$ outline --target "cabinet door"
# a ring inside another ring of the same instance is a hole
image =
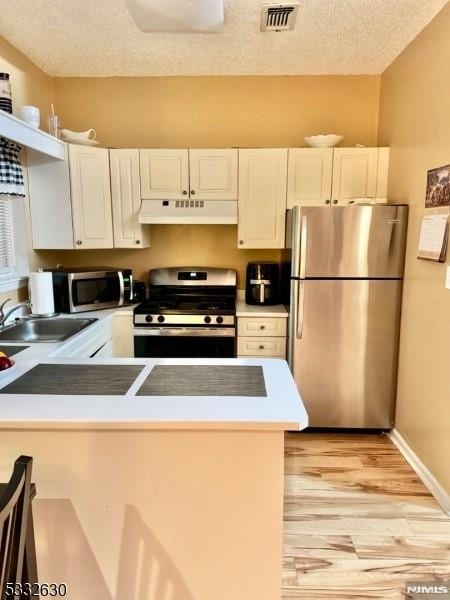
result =
[[[333,148],[289,148],[288,178],[287,209],[300,205],[304,206],[330,204],[331,198],[331,194],[333,159]]]
[[[33,249],[74,249],[73,224],[68,156],[67,146],[65,149],[65,160],[49,160],[48,156],[27,147],[27,164],[32,241]]]
[[[194,149],[189,151],[190,194],[191,198],[196,198],[204,200],[237,200],[238,149]]]
[[[76,249],[113,248],[113,236],[110,179],[109,162],[109,154],[108,149],[87,147],[79,145],[69,145],[69,161],[71,185],[73,220]]]
[[[111,186],[113,218],[114,240],[114,246],[120,248],[140,248],[149,247],[150,243],[149,232],[149,226],[141,225],[138,220],[139,211],[141,206],[139,170],[139,151],[135,149],[121,149],[110,151]]]
[[[375,198],[377,185],[378,153],[378,148],[334,148],[333,168],[332,197],[333,204],[342,203],[347,204],[351,199],[362,198]]]
[[[238,248],[283,248],[285,237],[285,223],[287,180],[287,149],[280,149],[244,149],[239,151],[239,161],[238,244]]]
[[[188,197],[189,186],[188,153],[188,149],[143,149],[139,151],[140,153],[140,163],[141,197],[144,199],[182,199]]]

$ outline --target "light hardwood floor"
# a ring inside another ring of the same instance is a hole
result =
[[[442,510],[386,435],[287,433],[285,448],[285,481],[283,599],[333,600],[404,599],[404,581],[450,581],[450,519]]]

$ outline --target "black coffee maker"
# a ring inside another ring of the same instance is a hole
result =
[[[251,262],[247,264],[246,279],[246,294],[245,299],[247,304],[256,305],[276,305],[279,301],[279,265],[275,262]]]

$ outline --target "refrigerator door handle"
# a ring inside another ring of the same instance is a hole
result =
[[[290,310],[288,326],[289,327],[288,332],[287,357],[288,363],[292,371],[294,364],[294,351],[296,339],[301,338],[303,333],[304,303],[304,288],[305,282],[297,279],[291,280],[290,305]]]
[[[287,361],[292,371],[294,364],[294,351],[297,327],[297,317],[298,295],[298,291],[299,281],[293,278],[290,283],[290,309],[288,327]]]
[[[298,307],[297,311],[297,315],[296,322],[297,320],[296,335],[297,339],[301,339],[303,334],[304,312],[305,287],[305,282],[302,280],[298,282],[297,307]]]
[[[300,238],[300,258],[299,277],[303,279],[306,277],[306,261],[307,239],[308,231],[307,216],[303,214],[301,217],[301,221],[300,230],[301,231]]]
[[[292,208],[291,215],[291,277],[299,277],[300,267],[300,247],[301,243],[300,239],[301,231],[300,225],[301,217],[301,208],[297,206]]]

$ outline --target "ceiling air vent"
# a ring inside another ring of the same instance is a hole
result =
[[[261,31],[288,31],[293,29],[295,24],[299,3],[291,2],[292,3],[278,4],[266,4],[262,6],[261,19]]]

